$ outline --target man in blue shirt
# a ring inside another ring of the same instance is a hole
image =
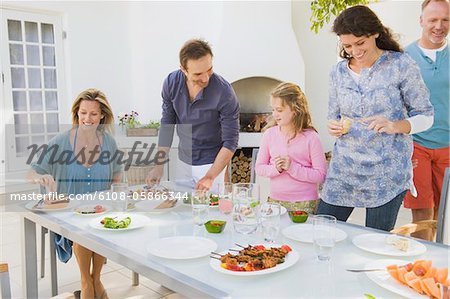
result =
[[[239,129],[239,104],[234,91],[229,83],[223,78],[213,72],[212,60],[213,56],[211,48],[206,41],[196,39],[187,41],[180,51],[180,69],[169,74],[163,83],[162,96],[163,100],[162,109],[161,128],[159,136],[159,149],[167,153],[172,143],[174,127],[173,125],[177,125],[177,131],[180,141],[179,148],[179,158],[181,162],[177,169],[188,169],[194,188],[198,190],[208,190],[224,181],[224,169],[229,163],[238,145]],[[163,165],[156,165],[148,175],[146,179],[147,184],[152,185],[158,182],[163,174]]]
[[[417,161],[417,166],[414,170],[414,181],[418,194],[417,199],[408,193],[405,198],[405,207],[412,209],[412,222],[437,219],[438,210],[445,168],[450,166],[449,156],[450,152],[450,129],[449,102],[450,98],[449,91],[449,46],[446,38],[449,32],[449,0],[425,0],[422,5],[422,13],[420,19],[420,24],[422,28],[422,35],[420,39],[407,47],[406,51],[416,61],[420,68],[422,76],[430,92],[430,100],[434,108],[434,122],[431,128],[421,133],[413,135],[414,141],[414,148],[413,159]],[[412,236],[428,240],[433,240],[435,232],[430,229],[416,233]]]

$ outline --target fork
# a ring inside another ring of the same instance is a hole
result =
[[[368,272],[381,271],[385,271],[385,269],[346,269],[346,271],[359,273],[360,272]]]

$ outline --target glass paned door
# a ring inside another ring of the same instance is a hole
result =
[[[62,50],[62,38],[61,17],[22,12],[5,9],[1,9],[3,17],[2,24],[2,35],[8,39],[2,39],[2,49],[2,56],[7,62],[2,70],[5,76],[5,87],[6,101],[5,106],[9,107],[6,111],[7,124],[11,124],[11,129],[7,133],[7,140],[11,142],[7,147],[6,151],[10,166],[8,170],[14,170],[17,164],[13,162],[15,160],[23,162],[18,164],[22,168],[30,167],[24,164],[29,154],[27,147],[33,144],[40,145],[46,143],[60,131],[59,113],[61,108],[60,98],[63,93]]]

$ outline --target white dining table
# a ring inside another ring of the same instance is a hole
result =
[[[221,214],[217,208],[210,208],[209,218],[227,220],[227,225],[221,234],[209,234],[203,226],[194,226],[190,207],[180,203],[173,211],[159,214],[142,212],[137,209],[131,212],[147,216],[150,221],[145,227],[124,231],[105,231],[92,228],[89,224],[93,217],[76,215],[72,210],[45,213],[28,211],[23,213],[24,253],[24,262],[23,273],[26,298],[38,298],[38,285],[36,241],[36,225],[42,226],[100,254],[111,260],[152,280],[174,291],[191,298],[364,298],[366,293],[378,298],[399,298],[400,296],[372,282],[365,273],[352,273],[345,269],[363,269],[367,263],[377,260],[393,258],[406,263],[419,259],[430,259],[436,267],[449,267],[450,250],[449,246],[429,242],[421,241],[426,247],[426,252],[418,256],[404,257],[390,257],[369,252],[356,247],[352,242],[353,238],[362,234],[383,232],[351,224],[338,222],[337,227],[347,233],[347,238],[335,245],[331,261],[319,261],[316,257],[312,244],[295,241],[285,237],[280,231],[276,244],[286,244],[299,253],[299,260],[292,266],[282,271],[269,274],[244,277],[221,273],[210,267],[210,256],[188,259],[173,259],[158,257],[149,253],[149,248],[159,243],[157,239],[178,236],[198,236],[210,239],[218,244],[217,252],[227,251],[231,248],[238,248],[236,244],[263,244],[262,233],[258,230],[255,234],[248,236],[238,234],[234,232],[230,215]],[[281,216],[281,228],[299,224],[292,223],[287,214]],[[52,267],[52,292],[57,293],[57,282],[56,267]],[[56,255],[52,254],[53,261]]]

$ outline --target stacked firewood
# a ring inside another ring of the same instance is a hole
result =
[[[240,152],[240,153],[232,158],[231,169],[231,182],[234,183],[248,183],[250,182],[252,158],[244,155],[243,151]]]

